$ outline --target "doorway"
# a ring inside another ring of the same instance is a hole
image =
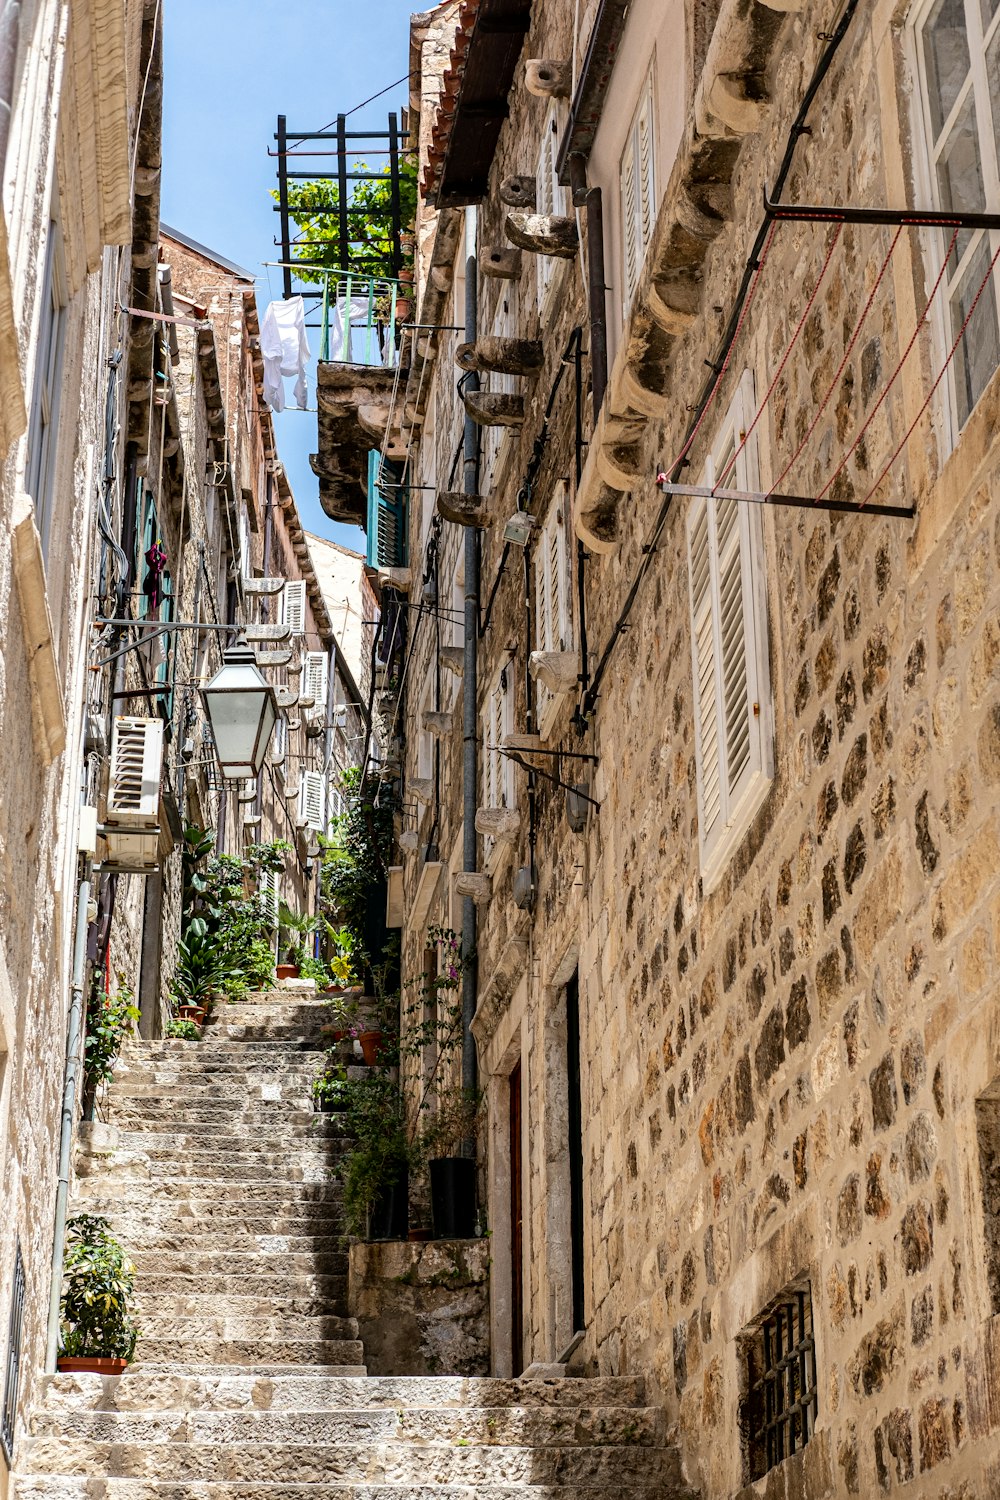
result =
[[[580,1024],[578,971],[574,971],[566,986],[567,1135],[570,1197],[570,1237],[572,1330],[574,1334],[585,1329],[584,1278],[584,1231],[582,1101],[580,1067]]]
[[[522,1168],[522,1067],[519,1059],[509,1075],[509,1126],[511,1261],[511,1325],[512,1373],[515,1378],[523,1371],[523,1251]]]

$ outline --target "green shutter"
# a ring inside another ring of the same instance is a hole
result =
[[[372,450],[369,454],[368,476],[367,563],[373,567],[400,567],[406,564],[407,540],[407,511],[408,489],[391,487],[399,485],[403,471],[402,466],[383,459],[378,451]],[[383,488],[378,487],[381,473]]]

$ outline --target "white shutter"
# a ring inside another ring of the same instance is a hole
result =
[[[292,635],[300,635],[304,632],[305,620],[306,586],[305,580],[287,581],[282,591],[281,614],[281,623],[291,626]]]
[[[279,765],[284,761],[287,749],[287,722],[283,714],[279,714],[275,723],[269,757],[272,764]]]
[[[639,245],[642,256],[652,239],[656,213],[654,170],[653,110],[652,75],[645,86],[636,124],[635,160],[637,171]]]
[[[321,772],[308,770],[303,772],[299,792],[299,817],[311,828],[318,831],[324,831],[324,778]]]
[[[272,870],[264,870],[260,876],[259,892],[271,923],[276,927],[278,920],[280,879],[278,873]]]
[[[107,812],[108,822],[137,827],[155,827],[158,819],[164,724],[163,720],[124,716],[117,716],[113,725]]]
[[[636,211],[637,191],[634,134],[630,132],[620,166],[622,238],[622,298],[623,314],[627,312],[638,278],[639,254],[637,240],[637,215]]]
[[[325,711],[327,696],[328,672],[328,658],[325,652],[311,652],[305,652],[305,661],[303,675],[303,696],[314,699],[314,711]]]
[[[252,573],[249,537],[249,525],[246,505],[241,503],[238,514],[238,540],[240,552],[239,564],[242,576],[247,579]]]
[[[691,609],[700,840],[703,872],[710,878],[718,872],[761,801],[771,778],[770,711],[763,581],[763,561],[758,515],[751,506],[715,496],[697,501],[689,513],[687,529]],[[747,490],[756,487],[757,477],[752,446],[741,447],[747,416],[753,405],[752,380],[745,376],[707,463],[703,483]]]

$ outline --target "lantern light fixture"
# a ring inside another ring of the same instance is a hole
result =
[[[226,779],[255,779],[263,766],[278,714],[278,707],[273,689],[258,668],[254,651],[241,634],[234,646],[223,652],[223,666],[202,691],[202,697],[222,774]]]

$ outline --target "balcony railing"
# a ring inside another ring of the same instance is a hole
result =
[[[399,358],[397,317],[401,309],[409,313],[408,286],[401,291],[399,281],[331,272],[325,277],[322,304],[319,361],[327,363],[386,368],[395,368]]]

